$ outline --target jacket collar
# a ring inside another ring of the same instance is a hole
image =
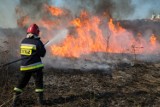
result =
[[[29,38],[40,39],[40,37],[31,33],[30,33],[28,34],[27,34],[26,38]]]

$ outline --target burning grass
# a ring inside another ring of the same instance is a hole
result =
[[[65,38],[61,38],[61,35],[58,35],[58,37],[61,41],[58,43],[54,43],[50,45],[50,52],[54,55],[62,57],[70,57],[70,58],[74,57],[78,58],[82,55],[89,54],[96,52],[115,53],[129,53],[129,54],[133,53],[132,50],[134,50],[134,53],[139,54],[152,54],[156,52],[160,53],[159,52],[160,45],[158,40],[158,36],[155,30],[151,30],[147,28],[137,32],[137,31],[132,32],[127,29],[131,26],[130,25],[124,26],[122,27],[123,23],[128,23],[127,21],[116,21],[111,17],[106,17],[109,16],[110,12],[104,11],[102,15],[98,15],[91,13],[90,13],[86,10],[81,10],[80,14],[76,16],[76,17],[72,15],[70,11],[64,8],[60,8],[48,5],[49,4],[41,4],[44,16],[35,20],[33,20],[31,16],[27,15],[23,10],[19,9],[19,12],[16,14],[21,16],[19,21],[20,25],[24,26],[28,25],[32,23],[36,23],[41,26],[44,30],[45,28],[45,33],[40,33],[46,37],[44,38],[52,39],[56,36],[57,30],[60,31],[63,29],[68,29],[68,33],[65,36]],[[135,31],[136,27],[141,28],[139,27],[143,25],[143,22],[145,24],[151,20],[144,20],[136,22],[135,20],[136,25],[132,24],[134,25],[134,29]],[[155,25],[159,25],[159,22],[155,23],[148,24],[147,27]],[[25,15],[24,16],[20,13],[25,13]],[[70,32],[69,28],[73,28]],[[120,22],[123,22],[121,26]]]

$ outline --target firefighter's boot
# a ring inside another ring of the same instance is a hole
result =
[[[19,96],[20,98],[20,93],[14,93],[13,98],[13,107],[16,107],[18,104],[19,99],[20,100]]]
[[[43,92],[39,92],[41,93],[37,93],[37,99],[38,105],[44,105]]]

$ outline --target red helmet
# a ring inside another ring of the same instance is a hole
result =
[[[35,24],[33,24],[29,26],[27,30],[27,33],[31,33],[37,35],[38,37],[40,30],[39,32],[39,27]]]

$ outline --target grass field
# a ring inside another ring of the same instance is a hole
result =
[[[55,69],[50,69],[44,70],[45,97],[46,103],[45,107],[158,107],[160,104],[160,64],[151,64],[141,63],[139,64],[135,64],[134,66],[125,68],[117,68],[113,73],[112,78],[104,73],[98,72],[82,72],[79,70],[64,72],[66,71]],[[0,97],[0,105],[4,105],[1,107],[8,107],[12,105],[11,100],[13,95],[12,90],[17,81],[18,76],[16,71],[12,73],[4,69],[1,72],[1,84],[0,92],[1,90]],[[37,107],[36,96],[34,92],[34,82],[31,78],[31,80],[25,89],[24,93],[22,93],[21,97],[20,106],[18,107]]]

